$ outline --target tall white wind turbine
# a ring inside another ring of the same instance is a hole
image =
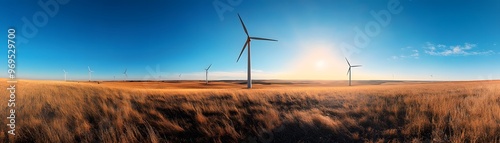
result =
[[[67,73],[69,72],[66,72],[63,68],[64,75],[64,79],[66,82],[67,77]]]
[[[90,83],[91,79],[91,73],[95,71],[92,71],[90,67],[88,66],[89,80]]]
[[[123,73],[125,77],[124,76],[125,80],[126,81],[128,77],[127,73],[127,69],[125,69],[125,71]]]
[[[206,84],[208,84],[208,70],[209,70],[212,64],[210,64],[210,66],[209,66],[205,69],[206,73]]]
[[[247,38],[245,43],[243,47],[237,60],[237,62],[238,62],[243,52],[247,46],[248,45],[248,54],[247,77],[247,88],[251,89],[252,88],[251,71],[251,50],[250,46],[251,40],[257,40],[274,41],[279,41],[277,40],[265,38],[255,37],[250,37],[249,33],[248,32],[244,23],[239,14],[238,15],[239,19],[241,23],[245,33],[247,36]]]
[[[347,59],[348,58],[345,58],[349,66],[349,68],[347,72],[347,73],[349,76],[349,86],[351,86],[351,74],[352,76],[351,69],[353,67],[360,67],[363,65],[351,65]]]

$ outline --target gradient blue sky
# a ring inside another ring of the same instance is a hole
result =
[[[38,15],[47,14],[37,1],[27,0],[2,0],[0,4],[0,27],[6,37],[8,28],[13,27],[17,29],[17,66],[18,78],[64,80],[63,69],[68,72],[68,79],[77,80],[88,80],[87,65],[94,71],[92,78],[100,80],[123,79],[122,73],[127,67],[130,80],[154,79],[160,76],[164,79],[179,79],[178,75],[182,74],[182,79],[204,79],[204,68],[211,64],[210,79],[246,79],[246,51],[238,63],[235,63],[246,37],[237,16],[239,12],[252,36],[271,38],[279,40],[278,42],[252,41],[252,61],[254,79],[307,79],[346,80],[347,65],[343,57],[348,57],[352,64],[360,64],[364,67],[353,69],[353,80],[395,79],[400,80],[464,80],[495,79],[500,77],[500,48],[500,1],[494,0],[473,1],[469,0],[442,1],[426,0],[399,0],[402,10],[396,14],[391,14],[391,19],[385,26],[381,25],[378,33],[368,39],[366,47],[358,48],[359,52],[347,54],[342,50],[343,44],[355,46],[356,28],[364,30],[366,26],[378,21],[370,12],[387,11],[390,0],[274,0],[243,0],[239,3],[230,3],[226,0],[121,0],[70,0],[65,4],[59,4],[58,12],[52,17],[48,14],[46,24],[42,23],[36,26],[37,32],[26,30],[24,18],[31,22],[45,20]],[[213,2],[231,9],[219,15]],[[7,60],[2,63],[7,71]]]

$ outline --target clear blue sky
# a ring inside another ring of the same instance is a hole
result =
[[[344,58],[348,58],[352,64],[360,64],[364,67],[353,69],[353,80],[393,79],[408,80],[462,80],[495,79],[500,78],[500,16],[500,1],[494,0],[473,1],[469,0],[444,1],[424,0],[306,0],[240,0],[228,0],[125,0],[121,1],[101,0],[40,0],[59,2],[57,12],[47,13],[37,1],[27,0],[2,0],[0,4],[0,27],[6,41],[7,28],[14,27],[17,31],[17,64],[18,78],[64,80],[63,68],[68,72],[68,79],[77,80],[88,80],[87,66],[91,67],[94,72],[91,78],[100,80],[123,79],[122,72],[127,68],[129,78],[138,80],[159,78],[166,79],[179,79],[178,75],[182,74],[181,79],[204,79],[204,68],[211,64],[210,79],[246,79],[246,51],[237,64],[236,60],[246,39],[243,29],[236,14],[241,15],[251,36],[271,38],[279,40],[278,42],[252,41],[252,56],[253,74],[255,79],[307,79],[346,80],[347,65]],[[370,41],[362,41],[356,29],[364,31]],[[387,11],[391,18],[372,16],[372,12],[380,14]],[[31,22],[36,31],[27,27]],[[7,71],[7,60],[2,63]],[[344,45],[350,45],[356,49],[348,48]],[[56,7],[50,6],[51,11]]]

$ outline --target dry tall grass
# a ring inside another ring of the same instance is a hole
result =
[[[17,133],[15,137],[6,134],[7,126],[0,128],[0,138],[7,142],[251,142],[255,141],[260,142],[500,142],[500,82],[495,81],[475,82],[460,82],[396,85],[363,86],[355,87],[320,87],[246,90],[240,89],[186,90],[144,90],[104,87],[97,85],[76,83],[28,81],[19,81],[17,88]],[[0,103],[0,124],[7,125],[7,97],[5,96]],[[0,81],[1,87],[7,87],[6,81]],[[0,90],[1,95],[7,95],[8,90]]]

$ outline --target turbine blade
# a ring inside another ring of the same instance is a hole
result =
[[[350,66],[353,67],[361,67],[363,65],[353,65],[355,66]]]
[[[238,62],[242,54],[249,42],[248,38],[242,49],[237,60],[237,62]]]
[[[89,73],[91,71],[90,67],[88,66]]]
[[[351,67],[349,67],[349,68],[346,75],[350,75],[349,74],[351,70]]]
[[[125,75],[126,73],[128,69],[127,68],[124,72]]]
[[[205,70],[209,70],[212,64],[211,65]]]
[[[249,35],[247,31],[246,26],[245,27],[244,23],[241,18],[238,12],[238,16],[241,23],[248,38],[249,36]]]
[[[348,58],[345,58],[349,66],[351,66],[348,60],[346,59]]]
[[[265,38],[257,37],[250,37],[250,39],[259,40],[273,41],[277,41],[279,40]]]

